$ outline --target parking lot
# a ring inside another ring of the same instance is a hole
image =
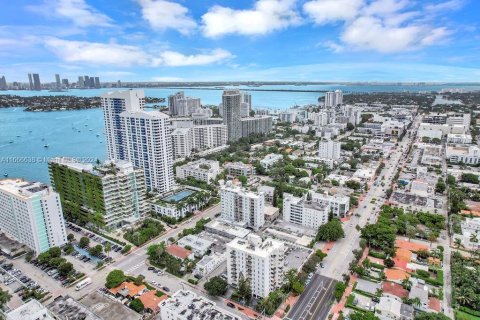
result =
[[[108,256],[113,259],[117,257],[122,255],[122,250],[124,247],[110,240],[106,239],[101,236],[97,235],[92,232],[82,228],[72,223],[68,222],[67,225],[67,233],[74,235],[77,242],[83,237],[89,238],[90,242],[90,247],[100,244],[100,245],[105,246],[105,244],[110,243],[111,247],[111,251],[108,253]],[[78,255],[79,260],[90,262],[93,260],[88,253],[77,246],[76,251],[81,254]],[[102,253],[99,258],[104,261],[108,259],[107,255],[106,253]],[[91,259],[87,261],[88,257]],[[80,257],[83,255],[84,257]]]
[[[49,290],[37,283],[35,279],[32,279],[30,274],[24,270],[15,267],[9,260],[3,259],[0,265],[0,279],[2,282],[2,286],[6,288],[12,295],[12,307],[18,307],[21,303],[23,296],[26,300],[33,294],[37,295],[40,297],[48,294]]]
[[[287,243],[288,248],[286,252],[285,253],[285,270],[288,270],[293,269],[298,270],[308,258],[313,250],[307,248],[296,246],[292,246],[288,244]]]

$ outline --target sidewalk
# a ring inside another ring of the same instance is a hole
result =
[[[351,275],[350,278],[348,286],[345,291],[341,299],[338,303],[333,305],[330,314],[334,314],[332,319],[334,320],[338,319],[339,315],[339,312],[343,310],[345,307],[348,296],[352,293],[354,284],[357,281],[357,277],[355,275]],[[365,260],[368,255],[370,249],[366,248],[363,253],[363,254],[358,263],[359,266],[361,266],[363,261]]]

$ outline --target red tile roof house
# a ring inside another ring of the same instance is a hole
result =
[[[110,293],[114,295],[114,296],[118,296],[119,295],[123,297],[133,298],[137,296],[142,294],[147,290],[145,285],[141,284],[143,285],[138,286],[133,283],[129,282],[124,282],[118,286],[114,288],[109,289]]]
[[[158,313],[160,310],[160,304],[162,301],[167,299],[168,297],[167,295],[163,295],[160,297],[156,296],[156,292],[157,291],[153,290],[145,293],[140,296],[139,298],[142,302],[145,308],[149,310],[153,313]]]
[[[176,258],[183,260],[187,259],[187,258],[192,260],[194,259],[194,255],[193,252],[177,245],[173,244],[171,245],[169,245],[166,249],[167,253]]]
[[[397,283],[388,281],[384,281],[382,287],[384,294],[387,294],[395,296],[399,298],[404,298],[408,297],[409,291],[403,288],[403,286]]]

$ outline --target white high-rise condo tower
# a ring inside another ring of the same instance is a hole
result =
[[[319,142],[319,152],[318,154],[319,158],[325,159],[336,160],[340,159],[341,142],[333,141],[329,139],[321,139]]]
[[[67,243],[67,237],[62,209],[58,193],[54,192],[52,188],[42,183],[10,179],[0,180],[0,228],[10,236],[34,250],[37,255],[53,247],[61,246]]]
[[[241,187],[234,185],[229,181],[226,185],[221,187],[220,193],[222,210],[221,217],[225,220],[246,227],[250,227],[257,230],[263,226],[265,222],[264,215],[264,197],[263,193],[256,193],[248,191]]]
[[[237,238],[227,244],[227,269],[228,283],[237,286],[242,278],[249,281],[252,290],[252,294],[257,297],[266,297],[271,292],[278,288],[283,284],[284,276],[284,256],[285,250],[284,243],[280,241],[272,239],[267,239],[263,242],[260,236],[251,234],[246,239]]]
[[[143,90],[130,90],[124,91],[110,92],[102,95],[102,104],[104,111],[106,136],[108,155],[110,159],[130,161],[135,167],[143,168],[145,176],[145,183],[148,189],[163,193],[171,190],[174,184],[173,167],[173,158],[170,119],[166,114],[158,111],[148,112],[144,111],[145,96]]]

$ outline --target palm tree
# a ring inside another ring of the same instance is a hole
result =
[[[455,238],[454,240],[454,244],[457,248],[458,250],[460,247],[464,247],[460,238]]]
[[[455,291],[455,295],[456,299],[461,305],[465,305],[471,303],[472,301],[471,297],[471,293],[469,289],[465,287],[461,287],[456,289]]]
[[[139,242],[140,233],[137,231],[138,232],[134,232],[132,236],[134,238],[136,238],[136,243],[140,243]]]
[[[476,233],[472,233],[470,236],[470,242],[474,243],[478,243],[478,241],[479,241]],[[473,245],[473,247],[474,249],[476,245]]]
[[[433,242],[436,241],[437,237],[437,234],[433,233],[435,232],[430,232],[427,237],[427,238],[430,243],[430,247],[431,247]]]
[[[411,298],[412,305],[415,306],[420,307],[422,304],[421,300],[419,299],[421,298],[416,297],[412,299]]]
[[[406,227],[406,235],[408,239],[409,242],[412,239],[410,238],[414,238],[417,232],[416,228],[412,226],[408,225]]]
[[[112,247],[110,243],[111,242],[107,242],[104,247],[104,252],[107,253],[107,257],[109,257],[109,253],[112,249]]]
[[[409,290],[410,290],[410,289],[412,285],[412,283],[409,278],[404,278],[401,283],[404,289]]]

